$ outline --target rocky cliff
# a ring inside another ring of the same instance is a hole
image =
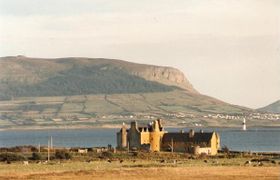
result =
[[[132,72],[134,75],[142,77],[147,80],[154,81],[167,85],[180,87],[181,88],[186,90],[192,93],[198,93],[193,87],[192,85],[185,76],[182,72],[177,69],[170,67],[146,66],[148,67],[144,68],[143,68],[137,71],[132,71]]]

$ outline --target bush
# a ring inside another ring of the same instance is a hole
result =
[[[39,151],[37,147],[31,146],[30,148],[31,152],[38,152]]]
[[[205,159],[209,156],[205,153],[201,153],[199,156],[200,159]]]
[[[41,154],[34,152],[33,151],[32,156],[30,159],[33,160],[41,160],[42,159]]]
[[[132,152],[132,156],[137,157],[138,156],[138,152],[136,151],[134,152]]]
[[[222,148],[222,152],[224,152],[225,156],[228,157],[230,156],[230,151],[228,147],[224,145]]]
[[[102,152],[101,156],[105,158],[106,157],[107,158],[111,158],[112,157],[112,153],[108,151],[104,151],[106,152]]]
[[[100,160],[101,159],[112,158],[112,156],[113,156],[111,152],[107,151],[103,152],[102,151],[101,155],[99,155]]]
[[[228,147],[224,145],[222,148],[222,151],[227,154],[231,153],[230,152],[229,148]]]
[[[57,151],[55,154],[55,158],[58,159],[67,159],[67,160],[72,158],[71,154],[69,152],[65,151]]]
[[[1,153],[0,156],[0,161],[22,161],[27,159],[22,155],[14,153]]]

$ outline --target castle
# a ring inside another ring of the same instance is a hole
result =
[[[118,133],[117,131],[117,149],[123,149],[140,150],[142,149],[149,150],[153,152],[163,151],[184,152],[194,154],[199,154],[216,155],[220,146],[220,140],[219,135],[215,132],[202,132],[204,131],[196,132],[191,129],[188,133],[182,132],[174,132],[170,133],[164,130],[162,125],[162,121],[159,119],[145,127],[138,127],[137,122],[131,122],[131,126],[129,130],[124,123],[122,127]]]

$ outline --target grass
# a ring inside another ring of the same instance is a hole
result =
[[[235,113],[241,113],[242,109],[210,99],[205,99],[196,95],[190,95],[183,91],[176,90],[169,92],[146,93],[136,94],[121,94],[99,95],[71,96],[49,97],[34,97],[16,98],[10,101],[0,101],[1,119],[1,128],[4,129],[13,126],[17,128],[24,128],[25,122],[29,119],[42,119],[39,121],[27,122],[28,127],[40,126],[44,128],[44,124],[49,127],[51,125],[56,126],[61,125],[61,126],[69,124],[69,121],[76,121],[74,122],[81,125],[85,122],[75,120],[81,117],[93,118],[93,120],[106,120],[101,123],[95,125],[114,125],[116,121],[122,119],[122,121],[129,120],[147,120],[148,115],[157,118],[161,118],[165,120],[165,126],[177,126],[184,121],[186,126],[193,126],[194,122],[208,126],[240,126],[240,120],[211,119],[202,117],[207,114],[224,113],[228,114]],[[272,122],[266,120],[250,120],[249,118],[248,123],[257,126],[261,126]],[[64,120],[59,123],[48,120],[55,118],[60,118]],[[188,115],[192,114],[193,118],[174,116],[183,114]],[[279,125],[276,121],[272,123],[276,126]],[[133,119],[128,118],[130,115],[134,115]],[[122,116],[127,114],[127,118]]]
[[[47,163],[43,162],[46,160],[38,161],[32,161],[27,165],[25,165],[20,161],[9,164],[2,162],[0,165],[0,179],[87,179],[171,179],[252,179],[276,179],[280,177],[280,160],[279,155],[274,157],[277,163],[265,162],[260,166],[256,163],[252,163],[251,165],[246,165],[245,162],[252,159],[260,159],[265,158],[272,159],[273,157],[268,155],[262,156],[252,156],[242,157],[241,155],[229,158],[226,158],[222,153],[218,156],[210,157],[205,156],[199,157],[195,157],[182,153],[170,153],[166,152],[156,153],[146,153],[142,152],[134,153],[121,152],[115,153],[109,153],[111,156],[105,156],[101,153],[90,152],[86,154],[81,154],[72,152],[72,160],[52,160]],[[27,157],[31,157],[31,152],[23,154]],[[41,153],[44,160],[46,157],[46,152]]]
[[[207,164],[201,160],[193,160],[181,163],[179,160],[175,165],[173,162],[160,163],[159,161],[151,160],[138,160],[134,162],[131,160],[125,160],[122,164],[118,161],[113,161],[110,163],[103,160],[101,161],[86,162],[76,161],[64,161],[60,162],[56,161],[45,164],[38,164],[32,163],[28,165],[23,165],[22,163],[4,164],[0,164],[0,178],[27,179],[68,179],[73,178],[88,179],[92,178],[101,179],[143,179],[147,178],[154,179],[183,179],[195,178],[202,179],[200,178],[213,179],[252,179],[250,178],[259,179],[275,179],[279,178],[279,166],[257,167],[253,167],[241,166],[237,164],[230,164],[230,161],[227,166],[222,164],[218,165],[211,165]]]

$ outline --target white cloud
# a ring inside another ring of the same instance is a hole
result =
[[[189,76],[192,83],[202,92],[236,104],[246,105],[252,107],[262,106],[280,98],[280,70],[279,54],[280,34],[280,1],[274,0],[231,0],[227,1],[215,0],[172,1],[170,0],[140,1],[122,0],[118,1],[106,0],[93,1],[89,0],[51,0],[47,1],[37,0],[14,0],[6,1],[0,0],[0,12],[0,56],[23,54],[28,56],[47,57],[80,56],[118,58],[135,61],[141,63],[148,63],[175,66],[181,69]]]

